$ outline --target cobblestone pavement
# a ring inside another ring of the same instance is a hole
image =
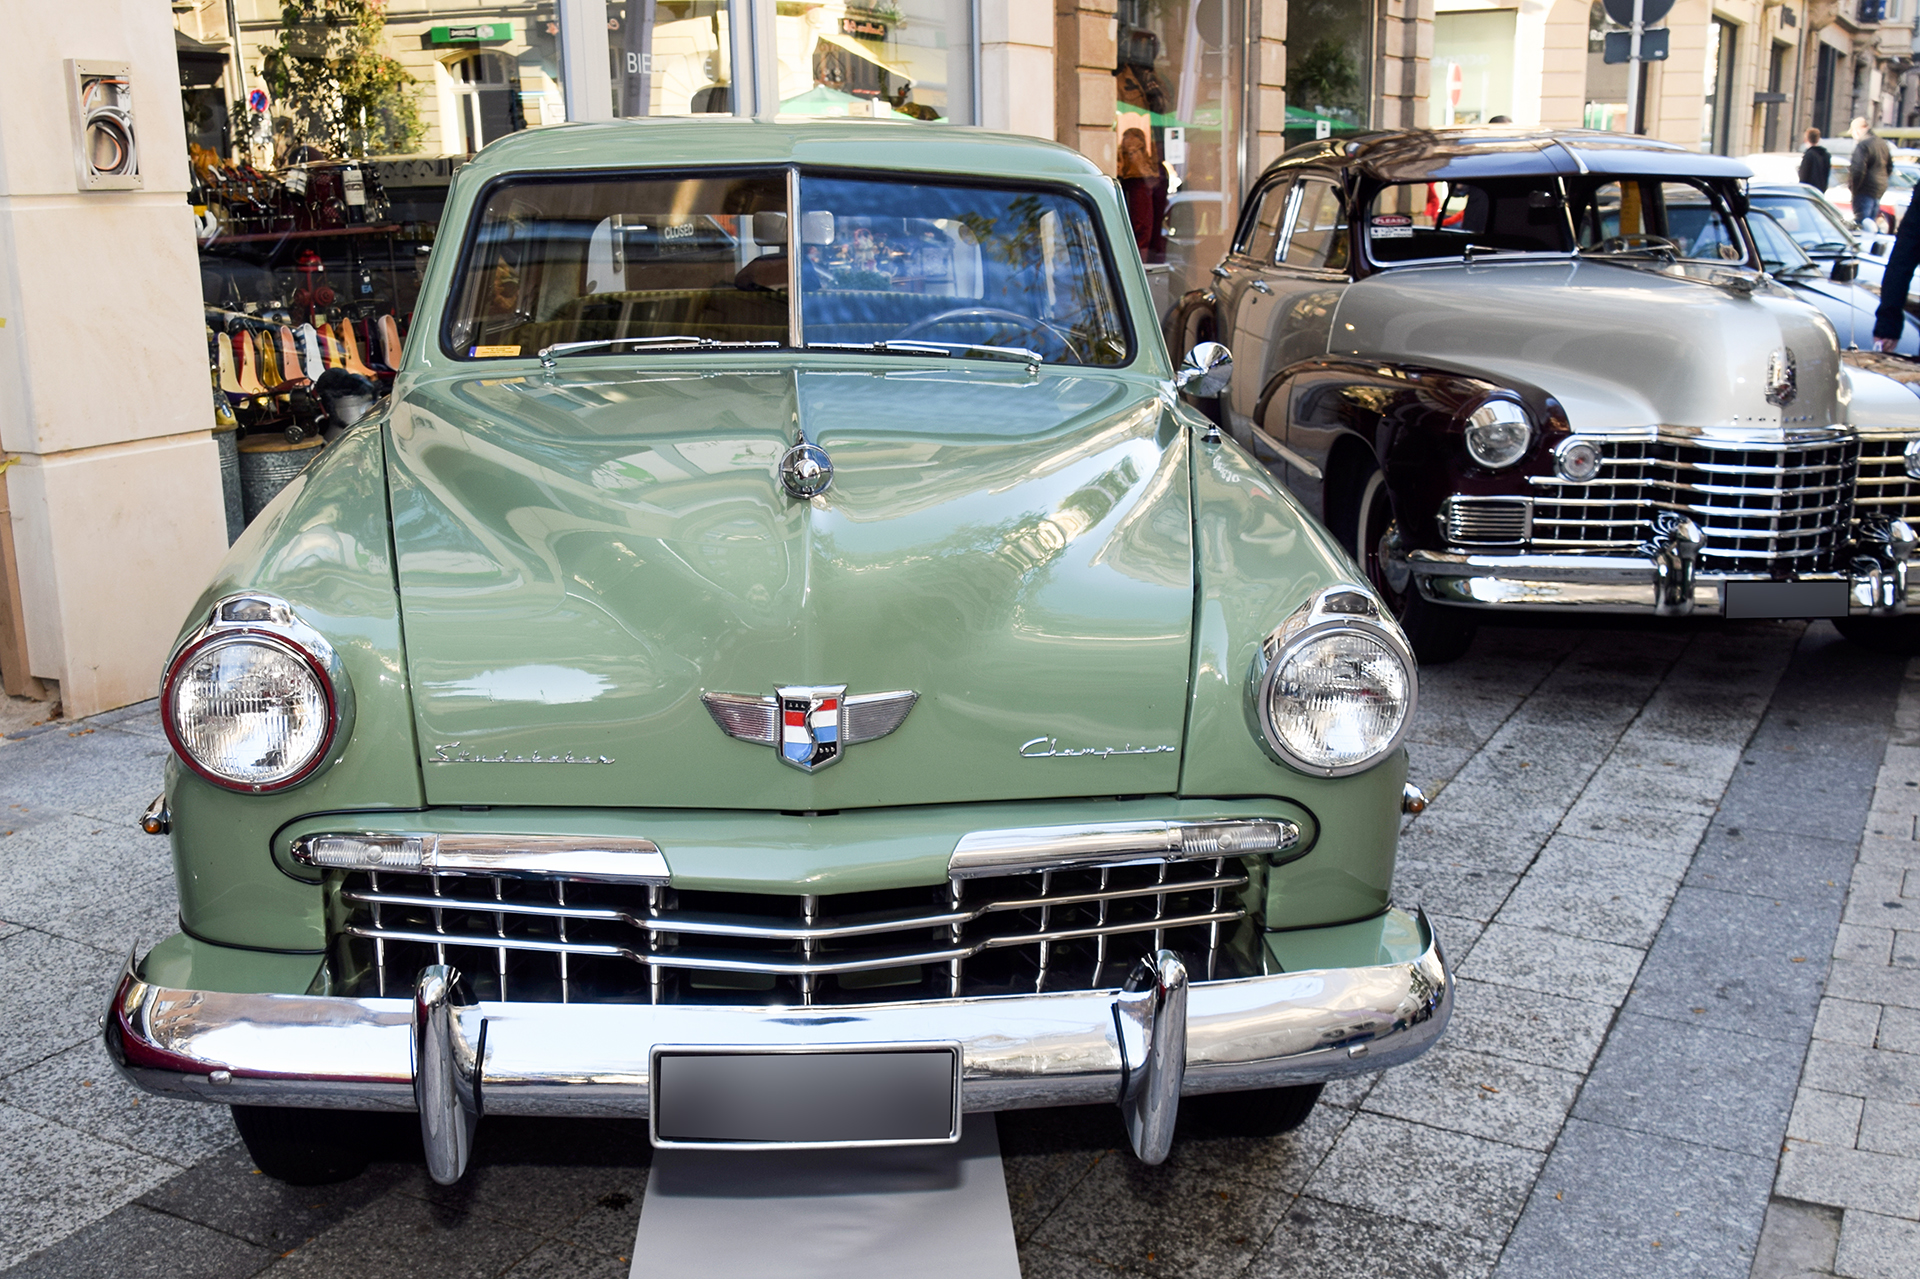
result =
[[[1844,645],[1826,624],[1487,628],[1465,661],[1425,671],[1412,768],[1436,801],[1407,827],[1396,898],[1429,909],[1461,978],[1454,1022],[1441,1045],[1414,1065],[1333,1085],[1302,1129],[1274,1140],[1241,1139],[1191,1115],[1168,1163],[1149,1170],[1132,1161],[1110,1107],[1003,1115],[999,1129],[1022,1266],[1030,1279],[1127,1273],[1191,1276],[1664,1276],[1913,1275],[1920,1200],[1920,1000],[1900,980],[1920,959],[1920,932],[1899,927],[1920,900],[1920,701],[1902,698],[1904,664]],[[147,945],[173,928],[173,890],[163,842],[131,833],[131,820],[155,791],[164,748],[149,706],[1,740],[0,980],[14,1007],[0,1050],[0,1275],[74,1275],[625,1275],[647,1174],[646,1132],[637,1124],[487,1120],[469,1178],[451,1189],[429,1183],[405,1122],[380,1130],[381,1160],[355,1181],[319,1190],[287,1188],[254,1173],[221,1110],[140,1098],[113,1077],[93,1030],[112,973],[136,935]]]

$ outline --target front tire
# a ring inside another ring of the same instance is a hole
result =
[[[1902,615],[1890,617],[1850,617],[1834,619],[1834,624],[1844,638],[1870,651],[1901,656],[1920,655],[1920,616]]]
[[[1370,584],[1391,609],[1420,663],[1430,665],[1447,663],[1462,657],[1471,645],[1478,624],[1465,612],[1424,599],[1410,574],[1391,552],[1399,537],[1383,472],[1375,465],[1358,484],[1337,534],[1364,572]]]
[[[233,1121],[252,1159],[261,1172],[287,1184],[301,1186],[328,1184],[348,1180],[364,1171],[369,1161],[364,1116],[351,1112],[310,1109],[232,1105]]]

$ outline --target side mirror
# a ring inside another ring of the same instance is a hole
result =
[[[1229,385],[1233,366],[1232,354],[1227,347],[1217,342],[1200,342],[1192,348],[1181,363],[1174,379],[1176,388],[1198,398],[1214,398],[1223,393]]]
[[[1840,258],[1835,261],[1830,273],[1830,279],[1835,282],[1845,283],[1854,281],[1858,275],[1858,260],[1851,258]]]

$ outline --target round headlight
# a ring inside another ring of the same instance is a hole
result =
[[[1510,465],[1525,454],[1531,442],[1532,428],[1526,410],[1511,400],[1495,399],[1482,404],[1467,416],[1464,435],[1468,451],[1475,462],[1491,470]]]
[[[1410,724],[1417,691],[1411,655],[1395,629],[1383,618],[1373,598],[1352,586],[1325,591],[1301,607],[1261,648],[1250,688],[1258,733],[1269,753],[1282,763],[1319,776],[1341,776],[1368,768],[1397,746]]]
[[[162,722],[170,743],[185,763],[206,780],[230,789],[261,793],[282,789],[306,779],[321,763],[336,737],[340,716],[333,683],[321,659],[283,636],[247,630],[225,632],[215,629],[184,647],[169,667],[162,689]]]

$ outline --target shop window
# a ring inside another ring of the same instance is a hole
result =
[[[1435,127],[1482,124],[1513,113],[1514,52],[1517,9],[1488,10],[1445,12],[1435,14],[1432,74],[1431,120]]]
[[[658,0],[610,0],[607,6],[613,62],[613,111],[620,117],[714,113],[728,114],[733,110],[731,20],[728,0],[701,0],[680,3]]]
[[[1289,146],[1314,139],[1364,130],[1370,125],[1375,5],[1347,0],[1298,0],[1288,5],[1286,141]]]
[[[1708,35],[1705,77],[1709,91],[1703,103],[1701,150],[1728,155],[1732,137],[1733,85],[1735,71],[1736,29],[1733,23],[1714,17]]]
[[[1117,175],[1125,195],[1136,246],[1144,262],[1169,264],[1174,296],[1203,282],[1207,270],[1225,254],[1241,196],[1236,150],[1240,140],[1239,97],[1245,42],[1237,25],[1244,21],[1244,6],[1213,0],[1171,4],[1150,0],[1118,0],[1116,73]]]

